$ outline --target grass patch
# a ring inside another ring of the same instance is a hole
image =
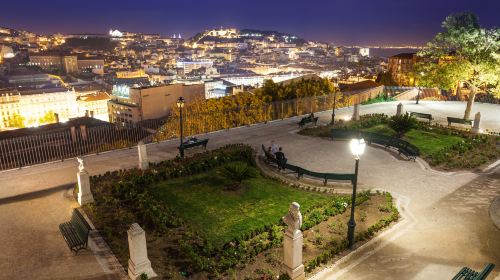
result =
[[[464,138],[459,136],[453,135],[446,135],[438,133],[434,131],[426,131],[415,129],[413,129],[406,133],[403,139],[418,147],[423,156],[429,156],[445,148],[450,147],[464,140]]]
[[[233,192],[224,190],[223,186],[229,182],[217,172],[211,171],[193,176],[162,182],[152,187],[151,192],[157,199],[170,206],[172,210],[193,228],[198,230],[204,239],[218,247],[238,237],[243,233],[253,231],[266,225],[276,223],[287,211],[289,204],[294,201],[299,202],[302,211],[307,211],[311,206],[324,203],[330,198],[324,195],[301,191],[286,187],[274,181],[264,178],[260,174],[255,178],[244,180],[240,190]]]
[[[385,94],[381,94],[377,96],[377,97],[366,100],[368,101],[364,101],[360,104],[365,105],[379,103],[383,102],[387,102],[396,101],[396,99],[392,97],[386,96]]]

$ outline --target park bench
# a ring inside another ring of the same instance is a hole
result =
[[[183,142],[183,144],[177,148],[181,151],[199,146],[203,146],[205,150],[207,147],[207,146],[209,139],[202,139],[204,140],[189,141]]]
[[[359,138],[363,138],[367,143],[381,145],[386,149],[391,147],[396,149],[400,155],[404,155],[405,157],[414,161],[419,154],[418,148],[411,144],[403,140],[393,137],[371,132],[356,131],[352,130],[340,129],[332,129],[332,139],[339,138],[344,139]]]
[[[410,115],[415,117],[417,118],[426,119],[429,121],[429,125],[431,123],[432,119],[433,119],[431,114],[415,112],[410,112]]]
[[[316,178],[323,179],[323,183],[325,186],[328,182],[328,180],[346,181],[347,180],[353,182],[355,174],[331,173],[324,173],[316,172],[305,169],[298,166],[286,163],[281,168],[289,170],[293,173],[297,173],[297,179],[301,179],[304,175]],[[264,145],[261,145],[263,151],[268,164],[274,163],[272,164],[277,164],[275,157],[270,153],[267,150]]]
[[[316,126],[317,125],[318,117],[314,117],[308,116],[307,117],[303,117],[299,123],[298,123],[301,128],[306,124],[308,123],[312,123]]]
[[[268,152],[268,151],[262,143],[262,149],[264,153],[266,161],[270,164],[271,163],[277,164],[276,163],[276,159],[274,155],[272,153]]]
[[[447,117],[448,126],[451,126],[452,123],[467,125],[468,125],[472,126],[473,122],[472,120],[468,119],[464,119],[452,117]]]
[[[452,279],[453,280],[482,280],[486,279],[493,269],[494,269],[495,265],[490,263],[486,265],[484,269],[480,272],[477,272],[467,267],[463,267]]]
[[[71,218],[69,222],[66,222],[59,225],[59,229],[71,251],[74,251],[76,255],[80,249],[87,249],[87,244],[89,233],[91,229],[90,227],[80,212],[76,209],[74,209]]]

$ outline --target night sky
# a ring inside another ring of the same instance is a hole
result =
[[[429,40],[439,30],[442,20],[451,13],[467,11],[472,12],[479,16],[482,25],[488,27],[500,27],[500,0],[343,0],[302,1],[294,0],[160,0],[51,0],[47,1],[33,0],[6,0],[1,3],[0,16],[0,26],[30,30],[39,33],[81,33],[85,32],[98,33],[106,33],[110,28],[130,31],[168,35],[181,33],[184,37],[191,36],[200,31],[221,26],[281,31],[298,35],[310,40],[318,40],[340,44],[421,44]]]

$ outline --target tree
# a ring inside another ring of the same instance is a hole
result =
[[[478,90],[484,90],[494,94],[500,94],[500,46],[500,29],[486,29],[480,27],[477,16],[470,13],[459,13],[448,16],[442,24],[444,30],[436,35],[418,55],[424,57],[424,62],[417,65],[417,71],[422,72],[422,76],[418,78],[419,85],[433,86],[454,91],[458,84],[463,83],[470,89],[464,119],[469,119],[475,96]]]
[[[49,110],[40,118],[39,122],[42,124],[48,123],[52,123],[56,122],[55,113],[51,110]]]
[[[392,77],[391,72],[382,72],[378,74],[376,79],[375,82],[379,83],[385,86],[397,86],[397,84]]]
[[[24,128],[25,127],[24,120],[25,122],[25,118],[20,115],[16,113],[17,114],[13,114],[9,121],[9,125],[12,127],[20,128]]]

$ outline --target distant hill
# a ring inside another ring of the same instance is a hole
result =
[[[307,40],[294,35],[280,32],[276,31],[265,30],[265,31],[253,29],[244,29],[240,30],[232,29],[227,29],[235,32],[228,36],[221,36],[213,35],[214,31],[218,30],[207,30],[207,31],[198,33],[192,37],[189,41],[194,42],[201,43],[209,41],[218,42],[243,42],[247,39],[262,40],[266,37],[273,36],[275,41],[282,43],[286,43],[295,44],[301,46],[307,43]]]

